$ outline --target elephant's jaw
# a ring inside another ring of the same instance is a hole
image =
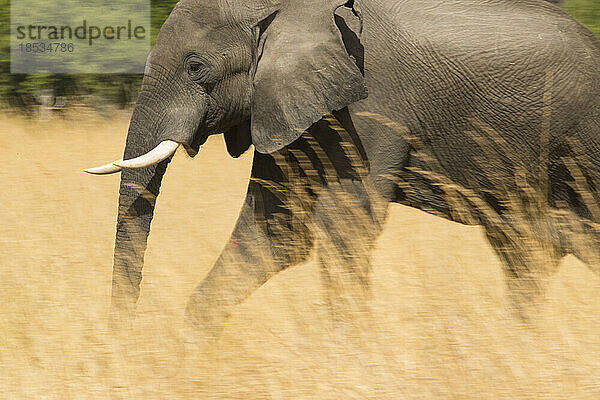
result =
[[[158,163],[172,156],[180,145],[179,143],[172,140],[165,140],[160,143],[152,150],[143,155],[139,156],[135,158],[126,160],[120,159],[99,167],[90,168],[83,170],[87,173],[101,175],[110,174],[120,172],[123,168],[134,169],[144,168]]]

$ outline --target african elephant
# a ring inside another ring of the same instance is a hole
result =
[[[516,304],[525,304],[542,288],[537,271],[552,271],[561,257],[572,252],[596,269],[600,256],[596,226],[600,219],[595,181],[600,169],[600,42],[585,28],[554,5],[542,0],[295,0],[181,0],[164,24],[148,59],[141,89],[132,115],[123,159],[87,171],[98,174],[121,172],[121,178],[112,293],[114,316],[131,316],[139,295],[143,258],[156,198],[168,163],[180,144],[192,158],[210,135],[223,132],[229,154],[235,158],[254,145],[254,160],[246,199],[230,239],[218,260],[188,301],[186,316],[191,325],[216,335],[231,310],[279,271],[308,259],[314,247],[326,280],[334,288],[349,282],[368,288],[369,252],[382,229],[389,203],[394,202],[418,208],[457,222],[482,225],[491,244],[504,263],[509,291]],[[576,249],[574,237],[587,239],[585,250]]]

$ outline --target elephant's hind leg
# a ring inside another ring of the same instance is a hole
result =
[[[565,254],[562,249],[552,244],[540,242],[537,238],[519,237],[511,237],[502,230],[496,227],[486,227],[486,235],[492,247],[502,262],[509,299],[513,310],[522,321],[528,322],[534,317],[540,303],[543,299],[551,276],[557,271],[560,261]]]

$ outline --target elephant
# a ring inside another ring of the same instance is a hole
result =
[[[208,335],[218,336],[232,310],[273,276],[316,255],[325,283],[332,289],[327,301],[333,308],[346,306],[342,290],[356,286],[356,304],[361,305],[369,297],[369,255],[384,226],[390,204],[399,203],[460,223],[479,225],[502,262],[510,295],[516,310],[527,309],[544,290],[543,277],[553,272],[564,255],[575,254],[597,272],[600,265],[596,180],[600,167],[600,42],[592,33],[556,6],[541,0],[246,0],[181,0],[164,23],[148,58],[140,92],[131,117],[123,158],[86,171],[95,174],[121,173],[111,306],[113,321],[132,318],[140,291],[144,253],[163,174],[179,145],[193,158],[210,135],[223,134],[228,153],[237,158],[253,146],[253,163],[246,197],[230,239],[211,270],[191,295],[186,310],[187,323]]]

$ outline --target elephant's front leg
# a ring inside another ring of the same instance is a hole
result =
[[[206,335],[216,338],[222,330],[223,325],[233,308],[242,302],[251,294],[273,276],[285,268],[303,261],[308,257],[312,246],[312,235],[303,218],[311,215],[312,194],[304,190],[298,179],[291,176],[295,173],[289,164],[289,155],[284,151],[273,155],[255,154],[251,181],[246,199],[233,232],[225,248],[206,277],[195,290],[188,303],[186,311],[187,321]]]
[[[381,233],[388,206],[386,201],[361,181],[344,180],[328,186],[320,195],[315,208],[315,243],[327,300],[332,319],[337,328],[356,322],[358,317],[369,314],[371,255],[376,240]]]
[[[371,254],[377,239],[381,232],[388,205],[377,193],[366,189],[362,181],[342,180],[329,185],[320,195],[315,208],[315,248],[320,266],[326,300],[330,315],[331,342],[335,350],[330,358],[333,384],[343,386],[348,376],[337,372],[358,366],[370,376],[384,376],[378,366],[385,365],[384,354],[379,346],[386,342],[379,337],[376,321],[373,316],[370,280],[371,264]]]

